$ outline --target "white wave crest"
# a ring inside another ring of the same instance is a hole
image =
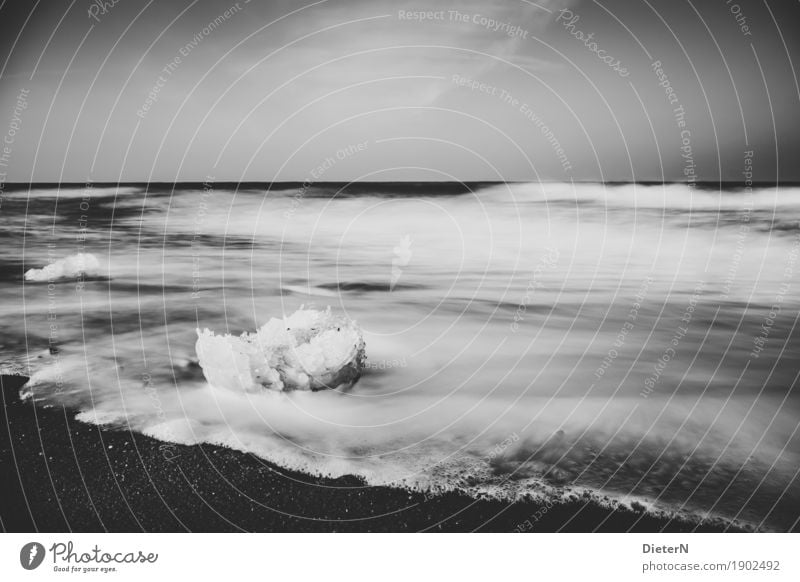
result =
[[[26,271],[24,277],[26,281],[39,282],[44,282],[67,279],[74,279],[79,277],[94,276],[99,276],[101,269],[100,263],[96,257],[89,253],[77,253],[51,263],[40,269],[33,268]]]

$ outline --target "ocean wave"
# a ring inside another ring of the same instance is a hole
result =
[[[93,255],[89,253],[78,253],[55,261],[42,268],[32,268],[25,272],[24,277],[26,281],[37,282],[45,282],[74,279],[84,277],[96,277],[101,275],[101,266],[99,260]]]
[[[795,496],[785,488],[794,470],[793,459],[785,458],[770,467],[748,458],[747,438],[737,426],[737,418],[747,413],[729,402],[727,418],[719,419],[712,434],[696,417],[707,417],[722,406],[722,400],[706,399],[699,406],[689,402],[673,402],[669,409],[641,406],[635,399],[528,399],[526,406],[511,409],[503,401],[477,403],[467,398],[451,397],[445,410],[423,394],[385,402],[363,393],[263,391],[247,394],[200,385],[184,389],[175,403],[166,392],[159,392],[160,415],[134,413],[139,407],[128,389],[126,399],[127,411],[100,403],[79,415],[80,420],[135,430],[153,438],[184,445],[213,444],[253,454],[283,467],[322,477],[357,476],[372,486],[390,486],[436,494],[450,491],[510,502],[527,500],[555,502],[582,498],[612,507],[616,504],[660,515],[680,515],[697,520],[736,520],[758,524],[766,516],[765,508],[739,514],[740,493],[730,500],[719,495],[737,472],[740,485],[755,491],[764,476],[760,489],[766,508],[772,503],[772,493]],[[779,458],[781,436],[762,442],[761,456]],[[774,426],[790,426],[783,412]],[[761,527],[781,527],[769,522]],[[660,409],[661,419],[652,420]]]
[[[143,188],[131,186],[107,187],[94,186],[88,187],[64,186],[63,187],[47,188],[32,187],[28,189],[16,189],[10,190],[5,193],[5,197],[12,199],[85,199],[108,198],[120,196],[126,196],[143,192]]]
[[[569,203],[600,204],[609,208],[629,208],[684,211],[771,211],[781,209],[800,209],[800,187],[760,187],[733,189],[717,189],[693,188],[683,183],[650,184],[632,183],[627,184],[577,183],[509,183],[489,186],[477,192],[478,197],[517,203],[535,202],[548,203]]]

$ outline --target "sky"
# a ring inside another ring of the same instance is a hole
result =
[[[742,181],[746,169],[759,181],[800,181],[800,90],[798,82],[800,3],[795,1],[583,0],[434,0],[413,2],[384,0],[256,1],[0,0],[0,131],[3,135],[0,178],[6,182],[162,181],[348,181],[352,180],[581,181]]]

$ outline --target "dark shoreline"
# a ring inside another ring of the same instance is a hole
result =
[[[408,532],[419,531],[550,532],[554,531],[657,532],[722,531],[724,526],[663,518],[620,507],[612,509],[581,499],[552,505],[530,502],[509,503],[492,500],[478,500],[457,492],[432,496],[395,488],[367,486],[356,477],[319,478],[283,469],[252,455],[213,445],[186,446],[169,444],[129,431],[104,429],[74,421],[74,410],[35,407],[31,400],[19,401],[18,390],[27,379],[17,376],[0,376],[4,412],[0,454],[4,468],[0,512],[4,532],[117,532],[232,531],[297,532],[362,531]]]

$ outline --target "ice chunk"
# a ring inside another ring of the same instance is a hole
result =
[[[254,333],[244,333],[239,336],[216,335],[210,330],[197,330],[198,336],[196,347],[199,363],[207,380],[212,386],[237,391],[256,392],[264,389],[283,390],[317,390],[352,386],[360,377],[365,358],[365,344],[361,332],[356,323],[343,317],[331,315],[331,310],[322,311],[301,308],[290,316],[282,319],[273,318]]]

